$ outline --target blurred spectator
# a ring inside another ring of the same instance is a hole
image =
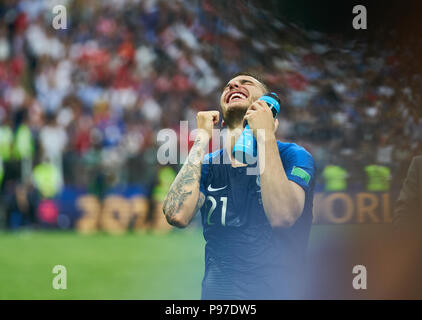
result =
[[[235,1],[230,7],[221,1],[165,0],[141,1],[90,1],[66,0],[69,27],[65,30],[51,29],[51,1],[33,0],[0,2],[0,149],[4,170],[2,195],[11,197],[18,182],[26,183],[33,172],[42,177],[53,165],[58,171],[58,183],[51,172],[52,189],[37,180],[37,188],[48,194],[59,192],[62,184],[84,190],[103,199],[110,188],[140,185],[143,196],[154,202],[153,185],[160,181],[155,152],[157,148],[156,135],[163,127],[179,131],[180,120],[189,120],[189,129],[194,128],[195,113],[218,108],[220,88],[232,74],[244,70],[258,72],[272,89],[286,98],[279,117],[278,139],[298,141],[314,155],[319,174],[328,165],[339,166],[348,173],[347,185],[365,189],[365,167],[376,162],[392,172],[394,186],[399,182],[422,138],[422,116],[420,111],[422,78],[411,69],[407,61],[416,60],[412,49],[422,47],[422,41],[415,39],[399,50],[394,46],[395,36],[386,30],[376,41],[351,41],[339,35],[324,34],[287,23],[267,10],[256,7],[258,2]],[[329,154],[340,154],[343,163],[328,162]],[[34,168],[33,159],[37,159],[43,154],[46,161]],[[328,174],[316,176],[320,186],[333,167],[328,167]]]
[[[340,166],[336,165],[327,165],[324,169],[322,173],[322,175],[325,181],[325,185],[324,190],[327,192],[334,192],[345,191],[347,188],[347,180],[348,174],[346,170]]]
[[[385,192],[390,190],[390,184],[391,176],[390,169],[385,166],[377,164],[373,164],[365,166],[365,171],[367,175],[367,184],[366,189],[369,191],[381,192]]]
[[[67,142],[67,134],[65,130],[60,126],[57,123],[55,115],[47,114],[45,124],[40,131],[39,138],[40,144],[42,148],[43,157],[44,161],[46,161],[54,165],[57,169],[59,173],[60,177],[60,185],[64,184],[63,183],[62,160],[62,156],[66,146]]]
[[[35,152],[34,139],[32,132],[29,125],[28,115],[26,110],[21,110],[17,115],[17,120],[13,149],[13,153],[14,159],[21,162],[21,180],[24,184],[30,177],[32,169],[34,152]]]
[[[54,165],[47,162],[43,162],[38,164],[34,167],[33,176],[33,181],[34,185],[40,194],[44,198],[52,198],[56,196],[60,190],[61,185],[60,174],[58,168]]]
[[[163,202],[171,185],[174,180],[176,176],[176,172],[169,166],[165,166],[160,168],[158,172],[158,182],[153,191],[154,210],[152,219],[152,223],[154,227],[154,229],[162,231],[168,231],[173,228],[166,222],[166,218],[162,213]]]
[[[0,190],[1,188],[4,175],[4,170],[3,161],[1,157],[0,158]]]
[[[6,223],[7,227],[13,230],[22,227],[32,227],[37,224],[36,213],[36,209],[38,204],[38,200],[37,195],[34,189],[28,184],[17,184],[12,195],[7,201],[7,210]]]
[[[0,120],[0,156],[4,162],[6,162],[10,160],[12,155],[13,135],[12,129],[6,121],[6,119],[5,118]]]

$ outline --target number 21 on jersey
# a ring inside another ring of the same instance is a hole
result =
[[[211,222],[211,217],[217,206],[217,200],[212,196],[207,196],[206,200],[208,200],[211,202],[211,206],[208,212],[207,217],[207,223],[208,225],[212,225],[215,224]],[[222,203],[221,212],[221,225],[225,227],[226,221],[227,199],[227,197],[220,197],[219,201],[223,202]]]

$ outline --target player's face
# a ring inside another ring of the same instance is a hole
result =
[[[250,105],[262,96],[265,92],[263,85],[257,80],[250,76],[240,75],[230,80],[224,88],[220,100],[220,104],[222,109],[223,115],[230,109],[242,109],[246,112]]]

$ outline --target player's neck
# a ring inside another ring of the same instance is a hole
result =
[[[240,136],[242,131],[243,131],[243,125],[241,122],[239,125],[233,128],[228,128],[228,129],[225,141],[225,148],[230,160],[232,166],[235,167],[241,166],[245,166],[247,165],[240,162],[239,162],[232,157],[232,151],[234,146],[236,142]]]

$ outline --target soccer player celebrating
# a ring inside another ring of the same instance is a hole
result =
[[[304,278],[305,253],[312,221],[312,211],[314,176],[315,171],[313,158],[305,149],[293,143],[284,143],[276,140],[275,133],[278,124],[266,102],[258,99],[268,91],[266,85],[254,75],[247,73],[240,73],[230,80],[224,88],[220,100],[223,119],[228,128],[225,143],[222,149],[205,156],[205,150],[212,135],[212,129],[219,121],[219,111],[198,112],[197,117],[198,132],[186,162],[177,175],[164,201],[163,210],[168,222],[177,227],[186,227],[200,208],[205,242],[205,272],[202,284],[202,299],[273,299],[298,298],[300,283]],[[248,174],[249,164],[238,163],[232,156],[232,148],[240,135],[245,119],[254,133],[257,143],[259,165],[263,170],[256,174]]]

